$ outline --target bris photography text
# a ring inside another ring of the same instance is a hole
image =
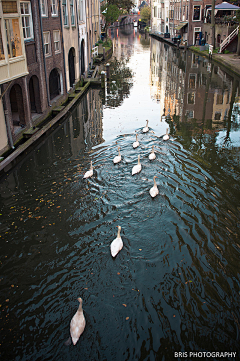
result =
[[[190,357],[195,358],[193,357],[200,358],[211,358],[215,357],[222,358],[227,358],[231,357],[235,358],[237,353],[235,352],[196,352],[193,351],[189,352],[174,352],[174,357],[177,358],[183,358]]]

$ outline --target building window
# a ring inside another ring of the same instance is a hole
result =
[[[22,2],[21,4],[20,2],[21,11],[22,23],[23,33],[24,39],[29,39],[33,38],[32,20],[31,11],[30,2]]]
[[[196,74],[189,74],[189,88],[196,88]]]
[[[41,7],[41,11],[42,17],[47,17],[48,14],[47,9],[47,1],[45,0],[40,0]]]
[[[195,93],[192,92],[188,93],[188,95],[187,100],[188,104],[195,104]]]
[[[54,50],[56,54],[57,53],[60,52],[61,48],[60,47],[60,32],[58,29],[57,31],[53,31],[54,46]]]
[[[7,41],[8,56],[11,58],[17,57],[22,55],[22,47],[20,33],[19,23],[19,19],[14,18],[16,19],[6,19],[5,21],[5,25]]]
[[[189,118],[193,119],[194,117],[194,111],[192,110],[186,110],[186,113],[185,114],[187,118]]]
[[[67,0],[62,0],[62,4],[63,16],[63,20],[64,26],[68,26],[68,15],[67,4]]]
[[[50,32],[43,32],[44,49],[45,56],[47,56],[51,54],[51,50],[50,37]]]
[[[73,0],[70,0],[70,9],[71,23],[72,26],[75,26],[75,16],[74,5]]]
[[[194,5],[193,8],[193,21],[197,21],[201,20],[201,12],[200,14],[201,6],[199,5]]]
[[[58,15],[57,8],[57,0],[51,0],[51,14],[52,16],[56,16]]]
[[[84,21],[84,13],[83,0],[80,0],[79,9],[79,21]]]
[[[1,29],[1,18],[0,20],[0,61],[5,59],[4,51],[3,47],[3,43]]]

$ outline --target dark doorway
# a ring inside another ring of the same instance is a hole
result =
[[[72,87],[75,82],[75,52],[74,48],[72,48],[69,50],[68,59],[69,75],[69,79],[70,87]]]
[[[32,113],[41,113],[41,103],[40,96],[39,81],[37,77],[35,75],[31,77],[29,83],[30,104]]]
[[[84,40],[82,40],[81,43],[81,75],[83,75],[85,71],[85,62],[84,58],[85,60],[84,47]]]
[[[11,88],[10,95],[10,100],[12,116],[12,121],[14,126],[18,126],[25,125],[25,117],[23,100],[22,91],[20,85],[16,84]]]
[[[59,95],[61,92],[60,76],[58,71],[55,67],[51,72],[49,78],[49,85],[50,95],[50,99],[52,99]]]

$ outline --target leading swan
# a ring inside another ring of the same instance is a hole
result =
[[[146,120],[146,127],[143,128],[143,133],[145,133],[149,131],[148,122],[150,121]]]
[[[85,173],[83,178],[88,178],[92,176],[93,175],[93,171],[92,160],[90,163],[90,169]]]
[[[115,156],[113,160],[114,164],[119,163],[121,161],[120,146],[118,148],[118,156]]]

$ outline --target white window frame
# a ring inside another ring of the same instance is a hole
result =
[[[48,32],[43,32],[43,36],[44,48],[44,53],[45,57],[47,57],[51,55],[51,40],[50,31],[46,31]],[[49,46],[49,51],[47,54],[45,50],[45,45],[48,44]],[[47,39],[48,41],[48,42],[46,41]],[[47,38],[48,35],[48,40]]]
[[[22,14],[22,12],[21,11],[22,24],[23,32],[23,36],[25,41],[34,38],[33,29],[32,13],[31,8],[31,2],[29,1],[21,1],[20,4],[20,12],[22,9],[22,5],[28,5],[29,14]],[[26,34],[26,30],[25,29],[27,28],[26,24],[26,20],[27,16],[29,18],[29,22],[30,36],[28,37],[24,37],[24,30]],[[23,7],[23,8],[25,12],[25,7]]]
[[[4,19],[2,18],[0,18],[0,46],[1,44],[0,52],[1,56],[0,59],[0,63],[1,61],[5,62],[6,57],[5,56],[4,46],[4,42],[1,26],[2,22],[4,22]]]
[[[57,0],[51,0],[51,16],[53,17],[57,17],[58,15],[58,5]],[[54,10],[55,8],[55,12],[53,12]]]
[[[53,30],[53,34],[54,48],[55,53],[60,53],[61,51],[61,43],[60,30]],[[59,44],[59,50],[58,48],[57,51],[55,46],[58,42]]]
[[[47,0],[41,0],[41,13],[42,17],[48,17],[48,11]],[[45,10],[43,13],[43,8],[43,6]]]
[[[70,16],[71,26],[74,27],[76,26],[75,15],[74,0],[69,0],[70,2]]]

